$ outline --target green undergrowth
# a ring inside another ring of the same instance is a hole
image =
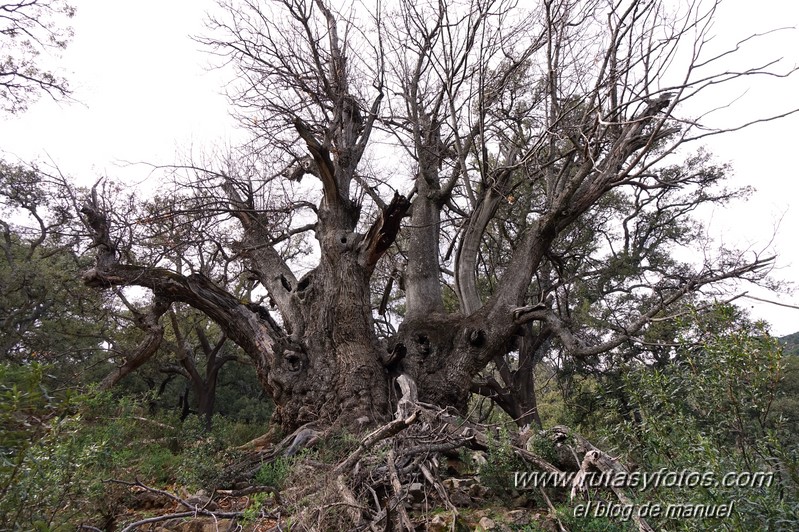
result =
[[[479,468],[479,478],[482,485],[488,488],[496,501],[503,502],[509,501],[514,495],[514,486],[510,481],[516,471],[522,471],[526,469],[525,462],[514,454],[509,432],[502,426],[495,435],[489,432],[487,459]]]
[[[681,339],[675,362],[661,368],[647,368],[631,364],[596,397],[598,414],[578,429],[603,449],[610,449],[626,463],[636,464],[641,473],[668,472],[706,476],[710,480],[700,485],[685,482],[630,491],[635,503],[662,507],[694,505],[715,508],[733,505],[731,516],[724,518],[650,518],[650,525],[661,530],[799,530],[799,440],[796,435],[795,412],[785,399],[796,396],[787,386],[795,386],[795,376],[789,371],[795,361],[785,358],[778,342],[769,335],[762,324],[726,320],[724,334],[710,334],[705,331],[719,322],[702,323],[693,337]],[[740,477],[740,483],[724,481]],[[760,480],[746,484],[759,476]],[[728,312],[724,307],[718,313]]]
[[[185,490],[212,489],[222,482],[220,464],[235,459],[235,451],[230,450],[263,432],[266,427],[230,421],[218,416],[214,418],[212,431],[206,432],[200,419],[192,415],[182,422],[175,414],[150,415],[144,399],[116,398],[108,393],[84,392],[55,388],[45,366],[35,365],[22,367],[2,365],[0,369],[0,530],[74,530],[76,525],[107,526],[124,505],[128,491],[106,482],[110,479],[137,480],[154,487]]]

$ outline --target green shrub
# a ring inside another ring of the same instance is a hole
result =
[[[27,529],[40,530],[61,528],[82,512],[81,503],[84,497],[96,491],[98,480],[88,472],[102,465],[107,454],[106,442],[87,439],[80,431],[81,417],[73,414],[80,403],[80,398],[65,392],[55,392],[44,366],[32,364],[27,366],[0,365],[0,529]]]
[[[290,474],[293,463],[293,459],[286,457],[279,457],[272,461],[262,465],[256,474],[255,479],[258,485],[262,485],[271,486],[279,490],[282,489],[284,483]]]
[[[527,469],[526,464],[513,451],[508,430],[501,426],[496,437],[489,431],[488,450],[486,461],[479,468],[480,483],[489,488],[497,498],[506,500],[514,495],[514,472]]]
[[[775,430],[770,411],[778,391],[782,370],[781,351],[776,341],[769,336],[763,325],[749,322],[720,307],[709,316],[697,317],[695,327],[680,340],[673,363],[654,369],[641,365],[629,367],[622,375],[618,391],[596,418],[609,429],[603,434],[608,444],[625,453],[624,459],[638,464],[641,470],[651,472],[664,468],[669,471],[687,470],[712,473],[718,479],[731,472],[773,472],[776,478],[772,485],[757,488],[715,485],[704,487],[674,487],[648,490],[640,495],[657,504],[686,503],[713,505],[734,504],[733,515],[721,521],[717,519],[661,520],[652,524],[664,530],[713,530],[722,525],[737,530],[799,530],[799,505],[796,494],[797,450]],[[619,416],[623,406],[630,406],[636,410],[636,416]],[[616,403],[623,396],[627,405]]]
[[[250,503],[243,512],[241,525],[245,528],[254,524],[262,515],[262,509],[267,497],[267,493],[257,493],[252,496]]]
[[[236,453],[230,449],[252,439],[266,429],[262,422],[255,425],[215,416],[212,432],[207,432],[200,418],[192,416],[181,422],[174,411],[152,417],[147,398],[115,397],[110,393],[79,393],[58,387],[58,379],[49,377],[47,366],[31,365],[0,365],[0,529],[73,529],[79,524],[103,525],[111,520],[128,494],[129,489],[102,482],[107,479],[138,480],[155,487],[166,487],[178,483],[190,491],[200,488],[212,489],[225,484],[224,465],[234,460]],[[286,477],[288,464],[277,464],[271,474],[271,480],[278,482]]]
[[[528,442],[527,445],[528,450],[550,463],[557,462],[558,458],[558,453],[554,442],[543,433],[534,433]]]

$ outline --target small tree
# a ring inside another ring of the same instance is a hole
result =
[[[799,523],[797,492],[799,484],[796,441],[776,434],[787,421],[775,414],[774,407],[781,394],[786,365],[778,341],[768,334],[765,324],[753,322],[739,310],[729,305],[717,305],[698,315],[687,315],[672,349],[673,363],[653,370],[637,362],[631,362],[615,380],[620,394],[604,395],[605,425],[597,427],[613,444],[623,446],[626,459],[639,465],[642,471],[655,471],[663,467],[670,471],[690,470],[701,464],[704,472],[720,479],[734,471],[746,478],[764,474],[764,481],[749,486],[719,483],[697,487],[678,486],[674,489],[656,489],[647,496],[660,503],[729,504],[733,502],[737,507],[731,523],[738,529],[792,529]],[[717,521],[687,523],[664,520],[658,523],[663,529],[676,530],[718,527]],[[636,416],[619,417],[619,411],[635,409]],[[618,396],[624,396],[626,405],[618,405]]]
[[[101,345],[112,329],[107,323],[105,301],[98,292],[85,287],[76,276],[91,263],[80,256],[79,239],[70,229],[74,207],[69,196],[54,191],[59,184],[35,167],[7,164],[0,161],[0,242],[0,292],[4,295],[0,299],[0,362],[10,361],[21,363],[36,361],[44,364],[77,363],[91,359],[101,351]],[[64,369],[71,371],[70,364],[64,364]]]

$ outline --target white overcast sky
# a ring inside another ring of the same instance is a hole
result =
[[[55,103],[44,99],[17,117],[7,117],[0,128],[0,146],[5,158],[56,163],[63,172],[89,184],[102,175],[146,182],[149,172],[144,166],[124,167],[123,162],[173,163],[190,150],[197,153],[236,137],[222,90],[225,79],[219,71],[208,70],[210,59],[189,36],[203,34],[205,13],[214,6],[213,0],[72,0],[78,10],[74,21],[75,39],[59,61],[71,83],[77,103]],[[757,191],[750,200],[708,213],[705,221],[714,236],[730,245],[760,250],[770,245],[779,255],[774,278],[799,283],[799,247],[796,235],[799,225],[799,114],[780,121],[757,125],[747,130],[707,140],[706,145],[721,161],[731,161],[735,171],[733,185],[753,185]],[[720,42],[778,27],[799,26],[799,0],[725,0],[714,28]],[[790,80],[762,80],[737,87],[737,92],[724,94],[721,102],[743,95],[733,108],[714,114],[717,125],[727,125],[799,106],[799,74]],[[784,57],[784,68],[799,64],[799,30],[776,33],[750,49],[742,57]],[[739,299],[757,317],[770,321],[775,334],[782,335],[799,331],[799,310]],[[773,293],[751,290],[752,295],[799,306],[799,293]]]

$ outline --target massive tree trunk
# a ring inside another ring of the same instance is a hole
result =
[[[277,405],[277,419],[284,425],[300,424],[319,418],[329,422],[343,416],[349,421],[361,419],[368,422],[383,418],[389,411],[385,369],[381,363],[381,353],[372,322],[367,271],[354,260],[354,254],[347,250],[352,245],[343,237],[337,237],[339,249],[313,273],[297,295],[304,300],[304,326],[298,345],[268,366],[259,365],[259,374]]]
[[[389,413],[386,371],[382,364],[383,356],[372,324],[368,268],[358,260],[366,256],[355,249],[366,241],[356,237],[352,243],[343,233],[333,231],[326,236],[333,249],[318,268],[294,286],[286,280],[279,280],[286,301],[298,308],[297,319],[291,328],[278,326],[264,307],[241,301],[217,287],[207,278],[198,274],[184,276],[165,269],[118,264],[111,241],[103,237],[103,228],[109,222],[93,205],[87,204],[82,211],[96,230],[95,239],[102,251],[98,266],[84,274],[84,281],[91,286],[136,285],[147,287],[164,299],[186,303],[205,313],[219,324],[227,336],[241,346],[254,361],[260,381],[276,404],[275,421],[287,430],[313,420],[373,423]]]

